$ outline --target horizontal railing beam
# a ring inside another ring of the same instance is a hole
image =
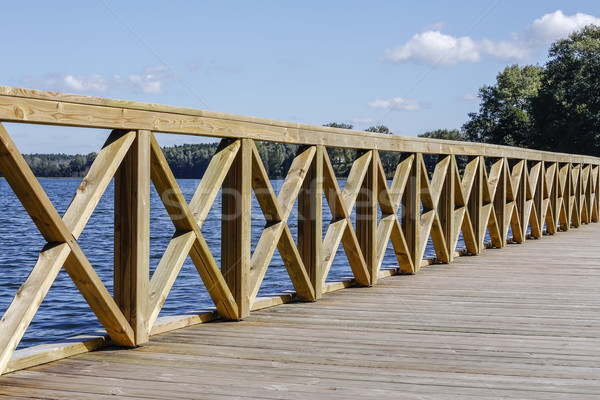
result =
[[[148,130],[155,132],[192,135],[223,138],[246,138],[256,140],[305,145],[323,145],[329,147],[341,147],[368,150],[415,153],[478,156],[591,164],[600,164],[600,158],[509,147],[498,145],[399,136],[280,121],[268,119],[146,103],[91,97],[0,86],[0,121],[111,129]]]

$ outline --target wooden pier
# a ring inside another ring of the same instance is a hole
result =
[[[223,398],[306,399],[388,398],[393,399],[598,399],[600,389],[600,225],[594,223],[567,234],[548,237],[525,245],[509,245],[507,250],[490,250],[477,257],[461,257],[450,265],[438,264],[424,267],[418,275],[399,275],[384,279],[373,288],[348,288],[323,297],[319,302],[288,304],[255,312],[241,322],[211,322],[153,337],[145,346],[130,350],[109,348],[0,377],[0,399],[219,399]]]
[[[47,92],[0,86],[0,171],[47,243],[0,321],[0,398],[206,398],[210,397],[315,398],[359,396],[385,398],[598,398],[599,310],[600,158],[483,144],[401,137],[160,105]],[[58,213],[12,139],[5,123],[106,129],[106,140],[63,215]],[[15,350],[62,267],[64,268],[107,333],[104,337],[49,350]],[[190,202],[186,201],[154,133],[220,138],[220,143]],[[114,181],[114,200],[113,292],[107,289],[77,241],[109,184]],[[160,321],[159,314],[188,254],[216,308],[213,313]],[[172,237],[156,268],[150,269],[150,195],[153,185],[172,222]],[[255,141],[271,141],[296,146],[297,151],[279,191],[274,190]],[[282,257],[295,294],[266,300],[257,296],[276,249]],[[332,295],[327,279],[339,247],[343,247],[356,287]],[[221,199],[221,247],[209,249],[201,229],[218,195]],[[352,149],[356,154],[347,177],[338,177],[328,150],[333,147]],[[256,245],[252,245],[251,212],[255,198],[266,221]],[[381,267],[388,247],[393,247],[395,275]],[[297,203],[297,232],[292,233],[289,222]],[[223,320],[176,332],[178,328],[219,318]],[[423,260],[429,242],[435,250],[435,260]],[[261,311],[256,310],[292,300],[299,302]],[[329,207],[331,220],[325,222],[323,208]],[[110,344],[120,347],[90,353]],[[70,356],[70,360],[35,366]],[[465,249],[456,249],[461,236]]]

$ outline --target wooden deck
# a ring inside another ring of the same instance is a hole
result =
[[[223,398],[299,399],[350,398],[437,399],[600,399],[600,224],[591,224],[571,231],[499,250],[487,250],[477,257],[461,257],[451,264],[431,265],[413,276],[396,276],[385,279],[373,288],[353,288],[326,295],[320,302],[289,304],[253,313],[241,323],[208,323],[158,336],[142,347],[131,350],[108,349],[82,355],[0,377],[0,399],[30,398],[57,399],[190,399]]]

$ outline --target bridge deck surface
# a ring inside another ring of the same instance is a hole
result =
[[[448,265],[430,265],[413,276],[395,276],[382,280],[374,288],[352,288],[327,295],[319,302],[289,304],[256,312],[240,323],[208,323],[154,337],[148,345],[132,350],[105,349],[0,377],[0,398],[89,399],[193,399],[242,397],[276,399],[334,398],[455,399],[596,399],[600,398],[600,224],[591,224],[571,231],[499,250],[488,250],[478,257],[462,257]]]

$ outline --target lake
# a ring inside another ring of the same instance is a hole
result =
[[[34,265],[45,242],[5,180],[0,177],[0,315],[4,314],[17,290],[25,280]],[[55,342],[75,335],[103,330],[101,325],[63,268],[47,295],[21,342],[19,348],[45,343]],[[78,241],[82,249],[109,291],[112,293],[113,237],[113,186],[111,182]],[[195,313],[215,308],[194,266],[188,257],[162,309],[160,316]],[[153,272],[174,232],[173,226],[156,192],[152,190],[150,219],[150,267]],[[271,296],[294,290],[282,260],[276,250],[258,296]],[[42,179],[38,180],[60,214],[64,213],[80,183],[80,179]],[[218,196],[202,229],[203,234],[218,264],[220,263],[220,218],[221,208]],[[352,278],[352,274],[341,244],[326,282],[343,280]],[[253,196],[252,215],[252,249],[256,246],[265,223],[258,203]],[[177,180],[184,195],[189,202],[200,180],[183,180]],[[397,262],[390,242],[381,268],[397,267]],[[297,226],[297,204],[288,221],[291,232],[296,238]],[[323,236],[326,231],[331,215],[324,199],[323,213],[324,217]],[[435,255],[430,239],[425,256],[430,257]],[[277,192],[283,181],[272,181],[274,187]],[[461,237],[458,247],[463,247]]]

